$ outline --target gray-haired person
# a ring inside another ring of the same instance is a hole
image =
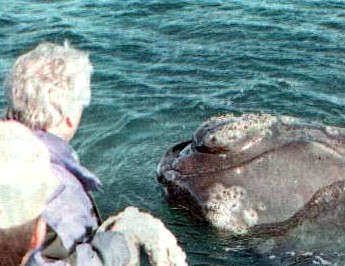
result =
[[[109,241],[101,240],[97,242],[98,236],[103,234],[94,234],[101,222],[97,213],[97,209],[90,193],[100,188],[101,181],[94,174],[80,164],[74,151],[68,142],[72,139],[79,125],[83,110],[89,103],[91,95],[90,82],[92,67],[87,54],[66,45],[62,46],[50,43],[42,43],[33,50],[18,58],[5,82],[5,87],[8,106],[4,117],[9,120],[15,120],[31,128],[36,137],[44,142],[50,153],[52,171],[62,189],[48,202],[41,215],[47,222],[48,232],[42,247],[34,252],[30,260],[31,265],[93,265],[89,263],[95,255],[95,242],[98,250],[104,250],[108,248],[110,239],[115,239],[116,244],[122,251],[114,259],[110,253],[116,254],[117,250],[107,252],[101,258],[110,261],[117,261],[109,264],[103,262],[104,265],[124,265],[134,262],[129,257],[133,258],[133,252],[126,252],[127,242],[144,238],[136,237],[137,232],[127,228],[122,231],[128,235],[124,238],[120,233],[107,231],[103,232],[109,237]],[[173,258],[169,258],[169,247],[158,250],[154,250],[152,254],[166,254],[163,260],[174,266]],[[151,216],[142,223],[150,223],[156,220]],[[179,261],[185,261],[185,255],[181,250]],[[165,232],[170,232],[163,226],[158,226]],[[158,238],[152,237],[151,240],[158,241]],[[153,233],[162,231],[153,229]],[[116,233],[116,239],[112,236]],[[131,224],[128,220],[126,224]]]

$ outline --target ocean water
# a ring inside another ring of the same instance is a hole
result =
[[[297,261],[292,258],[293,250],[281,254],[259,253],[247,245],[245,241],[218,234],[212,228],[198,224],[179,210],[168,205],[156,180],[156,166],[163,153],[172,145],[190,138],[196,127],[202,122],[212,116],[229,113],[263,112],[301,117],[331,125],[345,127],[345,4],[342,0],[210,0],[166,1],[72,0],[18,0],[0,2],[0,80],[2,84],[6,73],[17,57],[43,41],[62,43],[67,40],[75,47],[89,51],[94,68],[92,83],[92,103],[85,111],[79,131],[72,143],[78,152],[84,165],[96,172],[104,183],[103,193],[95,195],[104,218],[131,204],[145,209],[162,219],[178,238],[181,245],[187,253],[189,265],[316,265],[328,262],[320,259]],[[345,257],[344,245],[340,246],[333,251]],[[307,245],[305,252],[318,252]],[[0,107],[4,106],[3,92],[1,92]]]

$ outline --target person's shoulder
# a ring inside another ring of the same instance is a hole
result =
[[[63,165],[52,163],[51,164],[51,168],[53,173],[58,181],[60,185],[65,187],[65,189],[72,188],[73,190],[77,190],[81,189],[81,190],[85,191],[85,190],[82,185],[78,180],[78,178],[74,175]]]
[[[84,188],[75,176],[70,173],[60,165],[52,165],[53,173],[57,178],[60,187],[47,204],[44,209],[42,215],[50,226],[55,230],[66,247],[69,248],[75,244],[78,239],[87,235],[88,228],[95,229],[98,224],[98,219],[93,204]]]
[[[40,130],[35,130],[34,133],[38,139],[39,139],[45,144],[49,151],[51,156],[51,160],[54,162],[63,164],[62,163],[62,162],[66,157],[72,160],[76,159],[74,157],[75,152],[68,142],[50,133]]]
[[[48,149],[50,153],[51,161],[54,166],[60,173],[60,178],[65,179],[67,183],[69,178],[72,183],[75,182],[74,178],[70,178],[72,174],[82,185],[84,190],[89,191],[96,191],[100,190],[101,185],[101,181],[96,175],[86,168],[81,165],[78,158],[77,154],[73,148],[69,144],[69,143],[61,139],[56,136],[46,132],[40,131],[36,131],[35,134],[40,140],[44,142]]]

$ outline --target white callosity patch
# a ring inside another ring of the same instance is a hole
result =
[[[245,234],[250,226],[254,226],[259,221],[259,216],[257,212],[253,207],[248,197],[248,194],[245,189],[239,186],[224,187],[222,183],[216,183],[209,191],[209,196],[204,206],[204,210],[207,218],[211,224],[218,228],[231,231],[237,234]]]
[[[208,125],[225,123],[215,131],[211,131],[204,136],[203,141],[203,145],[209,147],[221,147],[229,150],[236,149],[238,143],[241,150],[250,148],[254,145],[262,140],[262,138],[272,135],[271,129],[272,125],[278,121],[277,117],[267,114],[245,114],[240,117],[229,115],[220,117],[212,118],[200,127],[208,127]]]
[[[258,213],[252,208],[248,208],[250,209],[245,209],[243,212],[243,216],[245,223],[249,226],[255,226],[253,225],[257,224],[259,218]]]

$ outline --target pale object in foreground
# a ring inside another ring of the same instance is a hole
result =
[[[139,211],[139,209],[132,207],[128,207],[118,215],[109,217],[102,225],[99,229],[100,231],[104,231],[108,229],[123,233],[126,238],[130,251],[130,261],[129,265],[140,265],[140,257],[139,250],[140,246],[143,246],[149,258],[151,265],[161,265],[182,266],[187,265],[186,260],[186,255],[182,249],[178,245],[175,237],[165,226],[161,221],[148,213]]]

